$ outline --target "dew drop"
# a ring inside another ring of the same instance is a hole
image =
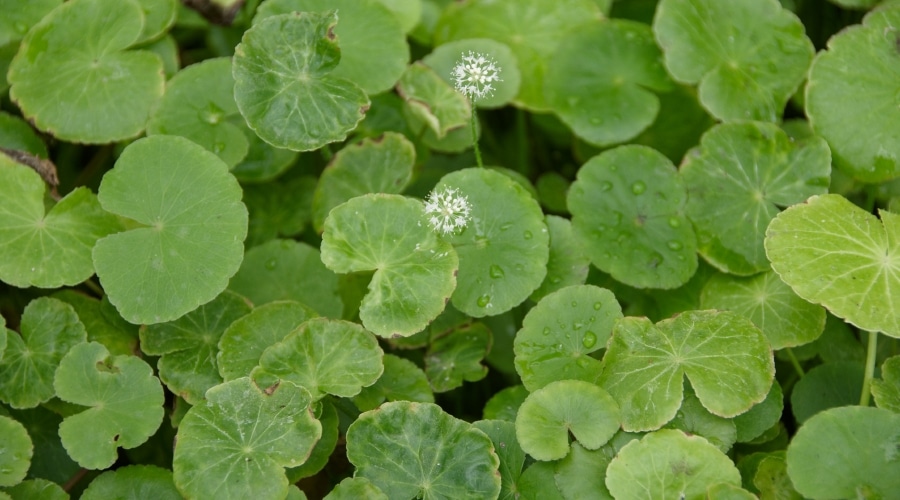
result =
[[[224,143],[222,143],[218,142],[214,144],[213,152],[217,154],[222,152],[225,148],[226,147]]]
[[[572,300],[571,305],[573,308],[578,306],[578,305],[577,301],[573,301]]]
[[[526,240],[528,240],[532,239],[533,235],[530,231],[526,230],[523,235]]]
[[[505,231],[512,227],[512,223],[504,223],[506,224],[502,224],[499,228],[501,231]]]
[[[583,369],[588,369],[590,366],[590,362],[591,364],[590,358],[587,356],[581,356],[576,362],[577,365]]]
[[[503,270],[500,266],[496,265],[491,265],[489,271],[490,277],[496,279],[502,278],[506,275],[505,274]]]
[[[643,194],[646,190],[646,185],[643,181],[637,181],[632,184],[631,189],[633,194],[638,195]]]
[[[551,329],[549,327],[545,327],[542,332],[545,336],[550,334],[551,333]]]
[[[590,349],[596,344],[597,340],[597,335],[590,331],[586,331],[583,337],[582,342],[584,347]]]
[[[611,190],[613,186],[611,182],[604,181],[600,183],[600,191],[607,191]]]
[[[674,251],[677,251],[682,249],[683,247],[682,243],[678,241],[672,240],[667,243],[668,248]]]
[[[277,260],[273,258],[266,261],[265,266],[267,269],[272,270],[276,268],[277,264]]]
[[[576,331],[580,330],[583,326],[583,324],[579,322],[575,322],[572,326],[572,329]]]
[[[595,302],[593,305],[594,310],[600,310],[602,307],[602,303],[600,302]]]
[[[479,296],[476,302],[479,307],[486,307],[490,304],[491,300],[491,296],[487,294],[486,294]]]
[[[670,227],[675,228],[677,228],[681,226],[681,222],[678,218],[672,217],[668,219],[668,223]]]
[[[559,343],[555,345],[554,348],[555,351],[562,351],[563,347],[563,344],[561,343]]]

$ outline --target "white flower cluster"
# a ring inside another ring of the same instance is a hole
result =
[[[447,187],[440,190],[436,189],[430,193],[425,204],[425,212],[428,217],[428,221],[434,231],[443,234],[451,234],[465,228],[470,218],[470,206],[466,197],[459,194],[458,190]]]
[[[461,60],[453,69],[452,73],[456,89],[471,99],[481,98],[492,95],[494,90],[493,83],[502,81],[499,77],[500,69],[492,59],[482,54],[469,51],[468,55],[463,55]]]

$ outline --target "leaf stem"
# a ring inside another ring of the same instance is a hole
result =
[[[102,288],[96,283],[91,278],[82,283],[89,289],[94,292],[97,296],[101,298],[104,296],[104,292]]]
[[[860,406],[868,406],[869,404],[871,382],[874,376],[874,372],[876,361],[878,332],[874,331],[868,331],[869,336],[868,340],[866,361],[864,378],[862,388],[862,392],[860,398]]]
[[[801,379],[804,375],[805,377],[805,372],[802,367],[791,348],[786,348],[785,351],[793,367],[798,374]]]
[[[474,104],[475,103],[471,103],[471,126],[472,132],[473,146],[477,164],[480,168],[484,168],[482,161],[481,154],[479,146],[477,137],[476,122],[476,108]]]

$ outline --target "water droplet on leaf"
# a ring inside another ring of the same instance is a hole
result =
[[[586,331],[583,337],[582,342],[584,347],[590,349],[596,344],[597,340],[597,335],[590,331]]]
[[[491,296],[486,294],[485,295],[481,295],[477,300],[476,302],[479,307],[486,307],[490,304],[491,300]]]
[[[500,266],[496,265],[491,265],[489,271],[491,279],[492,278],[496,279],[503,278],[505,274],[503,270]]]
[[[636,181],[636,182],[632,184],[631,189],[633,194],[638,195],[643,194],[646,190],[646,185],[644,182],[640,181]]]

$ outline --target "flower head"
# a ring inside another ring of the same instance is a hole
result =
[[[456,89],[471,99],[481,98],[492,95],[494,90],[493,83],[503,81],[498,77],[500,69],[493,60],[484,54],[471,52],[463,56],[453,69],[452,73]]]
[[[459,194],[458,190],[448,187],[441,189],[436,189],[430,193],[425,204],[425,212],[428,216],[428,221],[434,231],[444,234],[451,234],[465,228],[470,218],[470,206],[466,197]]]

